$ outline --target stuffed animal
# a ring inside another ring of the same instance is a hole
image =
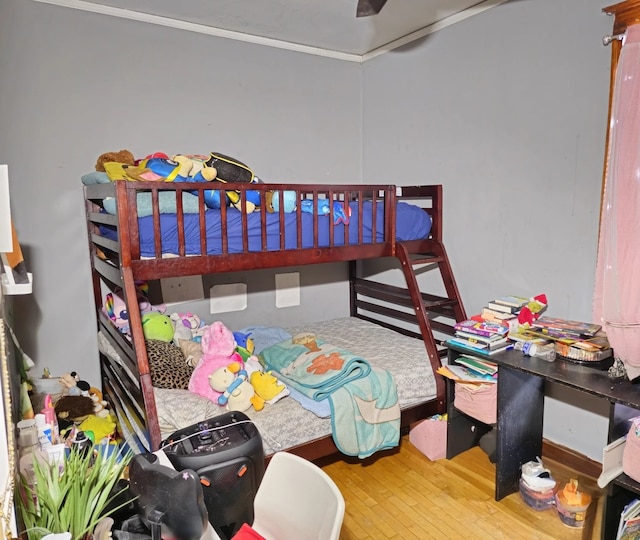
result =
[[[286,190],[282,192],[283,202],[283,209],[284,213],[291,213],[296,210],[297,202],[297,193],[294,191]],[[266,205],[265,205],[268,212],[279,212],[280,206],[280,191],[276,190],[268,192]]]
[[[192,331],[192,340],[198,343],[201,343],[202,337],[206,330],[208,325],[204,324],[203,325],[199,327],[199,328]]]
[[[148,169],[157,175],[163,181],[171,182],[178,178],[181,166],[178,162],[169,159],[158,157],[152,157],[150,158],[141,160],[138,164],[138,168]]]
[[[205,163],[209,156],[191,155],[179,155],[172,156],[172,160],[180,165],[176,181],[203,182],[213,181],[217,175],[217,170],[213,167],[207,166]]]
[[[202,350],[200,341],[197,341],[180,339],[178,341],[178,346],[181,350],[185,358],[187,365],[194,367],[198,364],[202,356]]]
[[[66,373],[59,377],[59,381],[63,388],[62,394],[72,396],[88,396],[88,394],[90,387],[89,383],[80,379],[77,373],[74,371],[72,372]]]
[[[170,159],[168,154],[167,154],[163,152],[154,152],[152,153],[147,155],[144,159],[160,158],[161,159]],[[143,160],[138,160],[138,164],[141,161]]]
[[[109,162],[124,163],[122,164],[135,165],[135,159],[133,155],[129,150],[124,149],[117,152],[109,152],[101,154],[98,158],[95,167],[96,171],[104,172],[105,170],[104,164]]]
[[[116,431],[116,423],[113,417],[110,415],[103,417],[99,417],[95,415],[90,415],[79,424],[78,429],[85,432],[88,437],[92,439],[98,445],[105,437],[109,437]]]
[[[191,313],[174,312],[170,314],[170,317],[174,326],[174,334],[173,341],[175,345],[179,346],[179,340],[192,340],[193,336],[193,332],[203,325],[199,316]]]
[[[255,347],[253,341],[250,337],[251,333],[242,333],[237,331],[233,333],[237,345],[236,349],[243,359],[245,361],[252,356]]]
[[[240,369],[240,363],[236,362],[232,362],[229,366],[220,368],[210,375],[209,382],[212,388],[217,391],[222,391],[222,395],[218,399],[218,404],[229,410],[238,411],[242,412],[247,410],[253,405],[256,410],[261,410],[264,406],[264,401],[257,396],[253,387],[247,379],[247,371]]]
[[[221,393],[217,401],[218,405],[223,406],[227,404],[229,396],[240,384],[242,381],[247,379],[247,375],[246,371],[242,370],[239,362],[234,361],[230,364],[219,368],[209,375],[209,383],[212,389]]]
[[[188,386],[189,391],[207,398],[216,404],[221,393],[213,389],[209,382],[209,376],[220,367],[225,367],[235,361],[242,363],[242,358],[236,351],[236,343],[232,333],[221,321],[217,321],[206,327],[201,339],[202,357],[192,373]]]
[[[545,294],[541,294],[534,297],[531,297],[529,302],[522,308],[518,314],[518,323],[523,326],[530,327],[534,321],[538,319],[545,310],[548,302]]]
[[[251,184],[258,183],[262,183],[260,179],[256,177],[251,169],[245,164],[234,158],[213,151],[205,162],[205,167],[210,167],[215,169],[217,173],[213,181],[223,183],[246,183]],[[225,190],[225,205],[230,204],[240,211],[244,210],[248,213],[252,213],[260,204],[260,192],[252,190],[245,191],[245,202],[244,209],[241,200],[241,193],[235,190]],[[217,190],[208,190],[205,194],[205,200],[208,206],[215,209],[221,207],[220,192]]]
[[[105,311],[116,327],[121,333],[130,334],[129,315],[126,304],[124,300],[124,294],[122,288],[117,288],[112,292],[108,293],[105,298]],[[136,291],[140,313],[142,315],[155,311],[162,313],[167,309],[163,304],[157,305],[152,305],[149,301],[147,296],[148,286],[145,282],[136,282]]]
[[[167,342],[171,342],[173,340],[174,332],[174,327],[171,318],[167,315],[156,312],[152,312],[142,315],[142,326],[145,339],[149,340],[153,339]]]
[[[240,384],[230,393],[226,407],[229,411],[238,411],[243,412],[249,409],[253,404],[254,408],[256,405],[260,406],[260,399],[256,396],[255,391],[251,383],[244,378],[240,379]]]
[[[276,378],[271,371],[267,372],[261,371],[254,371],[250,376],[250,382],[254,389],[257,399],[254,400],[253,404],[256,411],[263,410],[265,402],[274,403],[279,399],[289,393],[285,385]]]
[[[88,392],[89,397],[92,399],[94,406],[94,414],[99,417],[104,418],[109,415],[109,411],[107,409],[108,404],[106,400],[103,399],[103,395],[101,391],[95,387],[91,387]]]
[[[94,416],[94,402],[90,397],[77,395],[75,396],[67,395],[59,398],[54,405],[55,410],[61,432],[66,429],[74,423],[78,424],[90,416]]]

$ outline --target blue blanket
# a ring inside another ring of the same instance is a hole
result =
[[[302,248],[366,244],[383,241],[385,227],[384,204],[377,204],[374,218],[372,202],[364,201],[361,217],[358,202],[350,202],[351,214],[347,232],[348,238],[345,242],[345,225],[341,223],[334,227],[333,243],[330,239],[330,220],[328,216],[315,216],[306,212],[301,213],[301,226]],[[261,212],[254,212],[245,216],[238,210],[231,208],[227,210],[227,220],[224,229],[228,235],[228,253],[245,252],[243,241],[243,219],[246,218],[246,231],[248,235],[248,252],[263,251]],[[428,213],[417,206],[398,201],[396,216],[396,239],[402,241],[422,239],[427,238],[431,229],[431,219]],[[279,214],[266,212],[266,250],[281,250],[281,239],[284,235],[284,248],[288,250],[298,248],[297,213],[284,214],[284,234],[281,235]],[[205,214],[207,254],[212,255],[222,253],[222,219],[220,210],[207,210]],[[161,213],[160,222],[162,253],[179,253],[179,239],[176,214]],[[184,247],[187,255],[200,254],[201,250],[199,214],[184,212]],[[146,257],[154,257],[156,234],[153,216],[139,217],[140,255]],[[118,236],[112,227],[103,226],[99,228],[104,237],[116,240]],[[362,239],[359,238],[359,220],[363,222]],[[314,222],[317,218],[317,239],[314,239]]]
[[[365,458],[379,450],[395,447],[399,444],[400,412],[396,386],[390,373],[381,369],[373,369],[365,359],[323,341],[309,334],[290,339],[265,349],[259,355],[267,368],[276,371],[279,379],[292,389],[301,393],[304,397],[317,402],[328,401],[331,409],[332,432],[337,448],[345,454]]]

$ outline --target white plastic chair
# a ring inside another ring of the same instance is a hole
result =
[[[254,500],[254,518],[253,529],[268,540],[338,540],[344,516],[345,508],[344,498],[333,480],[320,468],[308,460],[287,452],[279,452],[274,454],[268,465]]]

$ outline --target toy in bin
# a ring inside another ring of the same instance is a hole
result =
[[[558,515],[563,524],[573,528],[582,528],[584,525],[588,508],[591,502],[591,495],[578,490],[578,479],[571,479],[556,495],[556,507]]]
[[[555,503],[555,494],[556,482],[551,475],[550,471],[545,468],[539,457],[537,460],[528,462],[522,465],[522,472],[519,484],[519,491],[522,498],[525,503],[536,510],[546,510],[552,508]]]

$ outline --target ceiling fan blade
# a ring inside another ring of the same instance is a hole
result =
[[[356,17],[364,17],[374,15],[379,13],[384,5],[386,4],[387,0],[358,0]]]

